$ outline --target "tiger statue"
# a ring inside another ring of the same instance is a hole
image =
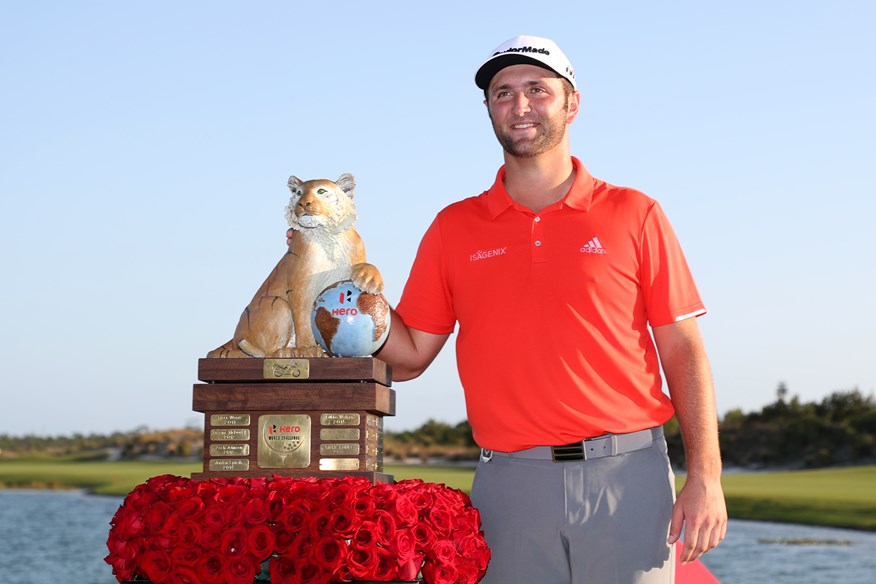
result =
[[[311,312],[317,295],[330,285],[342,280],[350,280],[364,292],[379,294],[384,288],[383,278],[376,267],[366,262],[364,242],[354,227],[358,216],[353,200],[356,179],[347,172],[334,182],[324,179],[304,181],[292,175],[287,183],[293,195],[285,209],[285,217],[293,232],[288,250],[258,290],[240,317],[232,339],[207,354],[207,358],[301,358],[326,356],[316,341],[311,327]]]

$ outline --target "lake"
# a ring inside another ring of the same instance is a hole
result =
[[[107,555],[106,542],[111,518],[122,501],[120,497],[95,496],[73,491],[0,490],[0,584],[112,584],[116,582],[103,558]],[[876,584],[876,533],[748,521],[731,520],[727,539],[703,559],[704,564],[725,584]]]

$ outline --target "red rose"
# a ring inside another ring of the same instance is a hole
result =
[[[247,531],[247,548],[250,554],[254,556],[256,560],[260,562],[270,557],[274,549],[275,542],[274,533],[268,524],[261,524],[250,527]]]
[[[380,560],[379,559],[376,552],[376,547],[371,548],[353,548],[348,552],[346,564],[352,577],[359,580],[368,580],[374,577]]]
[[[111,537],[107,543],[109,550],[115,555],[125,560],[131,561],[140,553],[142,540],[140,538],[133,540],[115,538]]]
[[[398,568],[398,572],[397,579],[405,581],[415,581],[420,571],[423,564],[423,553],[415,553],[414,557],[404,562],[400,562]]]
[[[339,508],[332,513],[327,526],[329,534],[338,536],[346,539],[350,539],[360,523],[359,516],[354,512],[352,508]]]
[[[414,558],[417,553],[416,546],[416,542],[410,531],[404,530],[396,533],[393,543],[388,547],[395,555],[399,564],[405,563]]]
[[[333,509],[339,507],[344,507],[351,506],[355,501],[357,492],[354,484],[348,481],[339,481],[334,484],[325,492],[324,499],[324,504]]]
[[[419,511],[414,505],[408,493],[400,493],[394,502],[391,510],[399,527],[408,527],[414,525],[418,520]]]
[[[240,554],[242,555],[229,556],[226,560],[224,567],[224,576],[228,584],[252,584],[255,577],[259,571],[257,562],[249,554]]]
[[[112,566],[112,572],[119,582],[130,580],[135,577],[135,565],[133,561],[124,559],[110,554],[104,560]]]
[[[397,527],[395,519],[389,512],[381,510],[377,510],[374,515],[376,522],[378,541],[381,545],[386,546],[394,542],[397,531]]]
[[[298,577],[297,565],[296,560],[287,556],[281,555],[270,559],[269,568],[270,580],[272,584],[297,584],[301,581]]]
[[[414,538],[418,550],[426,550],[430,549],[435,539],[435,534],[431,527],[423,523],[417,523],[411,530],[412,535]]]
[[[174,566],[168,580],[164,580],[168,584],[201,584],[201,581],[196,571],[193,567],[185,566]]]
[[[286,556],[279,556],[272,559],[269,565],[271,584],[324,584],[330,582],[331,574],[315,564],[308,561],[303,561]]]
[[[277,554],[281,555],[286,553],[292,544],[297,534],[282,525],[274,525],[274,550]]]
[[[224,584],[224,563],[223,556],[214,551],[210,551],[203,554],[198,560],[195,567],[198,574],[204,584]]]
[[[307,560],[313,547],[314,541],[311,533],[307,531],[304,531],[297,534],[288,549],[287,555],[300,561]]]
[[[399,569],[398,563],[394,554],[387,549],[378,547],[376,553],[378,560],[373,579],[377,581],[389,581],[397,578]]]
[[[146,529],[146,525],[140,513],[133,509],[122,505],[114,516],[111,522],[113,526],[111,530],[110,536],[120,539],[130,539],[142,535]]]
[[[197,497],[189,497],[176,506],[177,512],[181,520],[186,521],[198,519],[204,511],[205,505],[203,500]]]
[[[204,526],[210,529],[222,529],[227,524],[229,514],[226,507],[218,503],[210,503],[205,509],[202,521],[204,522]]]
[[[234,505],[246,497],[247,489],[243,486],[238,484],[221,486],[216,496],[216,501],[226,506]]]
[[[293,532],[297,532],[302,530],[308,525],[311,512],[311,510],[305,501],[295,501],[286,507],[281,514],[279,521],[283,523],[286,528]]]
[[[329,584],[332,573],[313,563],[307,562],[299,567],[299,576],[301,584]]]
[[[332,537],[323,537],[314,544],[312,557],[315,563],[330,574],[334,572],[345,560],[349,549],[343,540]]]
[[[222,539],[222,531],[218,529],[202,528],[200,544],[206,550],[217,550],[220,548]]]
[[[226,530],[222,534],[219,551],[230,556],[235,556],[244,554],[247,550],[247,531],[242,527],[234,527]]]
[[[268,519],[269,511],[267,502],[263,499],[257,498],[253,498],[246,502],[243,509],[243,520],[246,525],[257,525],[265,523]]]
[[[374,512],[376,505],[374,497],[366,493],[359,493],[354,504],[354,510],[359,517],[369,517]]]
[[[427,554],[429,559],[434,561],[442,565],[455,565],[457,557],[457,552],[454,545],[449,540],[438,540],[432,547],[431,552]]]
[[[440,507],[434,507],[427,513],[427,519],[437,534],[441,536],[450,536],[453,524],[453,518],[449,512],[444,508]]]
[[[316,509],[311,515],[309,519],[309,530],[316,536],[329,533],[330,529],[329,526],[331,519],[331,512],[327,509]]]
[[[151,532],[156,532],[161,531],[166,527],[172,512],[172,508],[167,503],[159,501],[153,504],[145,513],[145,520],[146,528]],[[179,526],[179,520],[177,517],[175,525]]]
[[[144,553],[140,559],[140,568],[145,576],[154,582],[163,582],[170,576],[172,564],[170,556],[165,552],[161,550],[151,550]]]
[[[192,547],[199,546],[201,543],[202,528],[199,522],[192,520],[188,520],[183,523],[178,531],[178,545],[185,547]]]
[[[204,502],[215,500],[216,494],[218,491],[218,485],[209,481],[198,481],[195,488],[195,494]]]
[[[192,548],[176,547],[172,549],[171,558],[174,566],[194,566],[197,562],[200,556],[200,552]]]
[[[182,522],[177,515],[169,515],[163,522],[163,526],[159,529],[154,530],[153,533],[157,532],[166,538],[173,540],[177,539],[179,535],[179,531],[182,526]]]
[[[375,499],[380,502],[379,508],[384,509],[391,508],[398,495],[395,485],[392,485],[384,483],[377,483],[371,487],[370,492]]]
[[[481,579],[483,572],[476,567],[470,562],[464,562],[456,566],[457,572],[457,584],[476,584]]]
[[[379,540],[377,525],[372,521],[363,521],[362,523],[353,535],[352,542],[353,547],[357,547],[363,549],[370,549],[376,547]]]
[[[427,561],[423,567],[423,575],[426,581],[430,584],[455,584],[457,577],[457,569],[452,565],[437,564]]]

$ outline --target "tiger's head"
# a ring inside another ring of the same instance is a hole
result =
[[[353,198],[355,187],[355,179],[350,173],[344,173],[335,182],[325,179],[303,181],[294,175],[290,177],[288,183],[292,196],[285,210],[286,220],[292,229],[301,233],[324,231],[336,234],[353,226],[358,217]]]

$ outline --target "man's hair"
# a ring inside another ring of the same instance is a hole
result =
[[[560,79],[561,79],[567,103],[572,93],[574,92],[574,88],[569,80],[559,74],[554,72],[555,76]],[[484,89],[484,96],[485,100],[489,103],[489,94],[488,96],[489,87]]]

